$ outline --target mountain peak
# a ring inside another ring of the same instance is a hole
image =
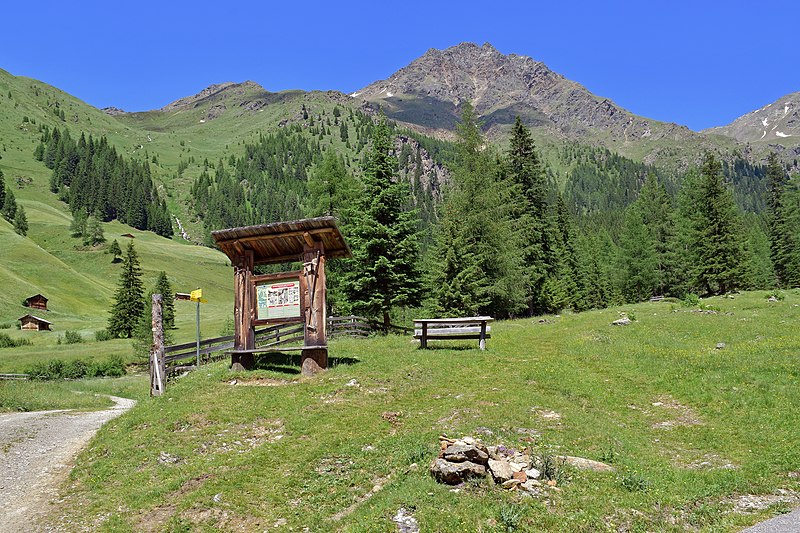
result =
[[[197,106],[201,101],[224,93],[237,92],[243,92],[249,89],[256,89],[266,91],[258,83],[249,80],[240,83],[230,82],[226,82],[210,85],[196,94],[179,99],[161,108],[161,111],[169,111]]]
[[[717,133],[731,137],[741,142],[764,142],[772,144],[777,143],[781,144],[785,143],[796,144],[800,137],[800,91],[786,95],[771,103],[738,118],[728,125],[709,129],[705,132]]]
[[[607,99],[592,94],[584,87],[552,71],[543,63],[526,56],[512,54],[504,55],[487,42],[480,46],[471,42],[464,42],[443,50],[432,49],[385,80],[377,81],[352,95],[380,104],[389,117],[428,128],[451,129],[458,120],[461,106],[466,100],[472,103],[487,129],[508,128],[518,115],[529,125],[560,137],[573,138],[604,134],[609,130],[626,140],[646,139],[658,135],[687,135],[689,131],[673,125],[658,129],[659,123],[635,116]]]

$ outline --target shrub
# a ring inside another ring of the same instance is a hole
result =
[[[90,363],[81,359],[66,362],[57,359],[35,363],[26,371],[32,380],[79,379],[87,377],[119,377],[125,374],[125,366],[123,360],[118,356],[113,356],[107,360]]]
[[[782,291],[775,289],[766,294],[765,297],[767,299],[773,298],[779,301],[783,301],[785,299],[785,295]]]
[[[695,294],[689,292],[682,300],[682,304],[686,307],[691,307],[698,306],[700,302],[699,297]]]
[[[64,340],[65,344],[73,344],[82,343],[84,339],[79,333],[75,331],[67,330],[64,335]]]
[[[28,339],[12,339],[8,334],[4,333],[0,333],[0,348],[10,348],[27,345],[31,345],[33,343]]]
[[[499,522],[502,526],[504,531],[511,532],[516,530],[523,516],[522,510],[519,505],[503,502],[499,510]]]
[[[12,329],[15,325],[15,323],[13,322],[2,322],[4,323],[0,323],[0,329]]]
[[[125,375],[125,366],[123,360],[118,356],[112,356],[111,358],[94,364],[89,368],[89,372],[87,375],[90,377],[119,377]]]
[[[102,329],[104,330],[99,330],[95,332],[95,340],[99,342],[102,342],[107,341],[112,339],[114,337],[108,331],[107,329]]]
[[[652,483],[636,471],[625,474],[620,481],[623,487],[632,492],[645,492],[650,490]]]
[[[85,361],[81,359],[75,359],[64,364],[62,372],[62,377],[65,379],[79,379],[87,376],[89,368],[89,364]]]

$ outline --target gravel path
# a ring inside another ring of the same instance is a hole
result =
[[[791,512],[760,523],[742,531],[742,533],[790,533],[800,531],[800,509],[796,509]]]
[[[82,412],[66,410],[0,414],[0,533],[28,531],[35,531],[35,524],[51,510],[52,500],[56,497],[59,485],[66,479],[75,457],[104,423],[120,415],[133,406],[136,401],[112,396],[115,406],[104,411]]]

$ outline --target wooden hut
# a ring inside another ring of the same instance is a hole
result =
[[[43,310],[47,310],[47,306],[48,298],[47,298],[41,294],[37,294],[28,298],[24,302],[24,306],[35,309]]]
[[[50,327],[52,323],[48,321],[33,315],[28,314],[18,319],[20,321],[22,330],[50,331]]]

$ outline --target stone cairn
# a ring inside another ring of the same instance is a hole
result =
[[[530,455],[527,449],[517,450],[501,445],[487,446],[478,440],[468,436],[456,440],[443,435],[439,437],[441,451],[430,467],[431,474],[438,482],[451,485],[458,485],[472,478],[484,478],[490,474],[495,483],[506,489],[523,491],[531,495],[541,495],[547,490],[559,491],[556,479],[547,479],[543,474],[545,458]],[[581,470],[591,470],[599,472],[613,471],[613,467],[604,463],[578,457],[566,456],[554,456],[546,459],[561,472],[567,466]]]

